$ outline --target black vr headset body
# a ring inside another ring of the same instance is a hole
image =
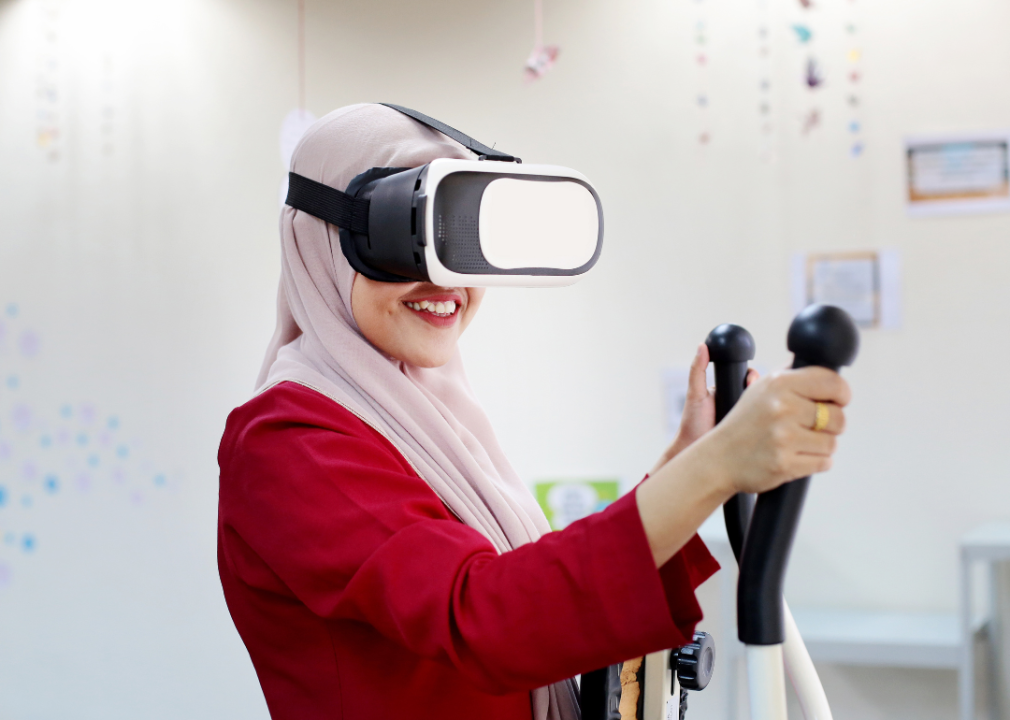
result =
[[[355,177],[343,191],[290,172],[287,205],[338,226],[341,249],[353,269],[371,279],[386,282],[427,281],[444,287],[533,286],[562,286],[574,283],[597,263],[602,248],[603,217],[600,199],[585,175],[561,166],[521,164],[519,159],[486,146],[426,115],[394,105],[387,106],[451,137],[479,155],[479,160],[438,159],[417,168],[373,168]]]

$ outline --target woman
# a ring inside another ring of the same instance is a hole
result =
[[[253,660],[273,719],[473,718],[479,720],[572,720],[579,715],[573,675],[688,641],[701,614],[693,590],[718,567],[694,532],[704,519],[736,491],[759,492],[828,467],[849,395],[840,376],[815,367],[757,381],[726,420],[713,431],[714,405],[705,385],[706,350],[701,346],[692,366],[689,399],[680,434],[641,485],[607,509],[555,533],[505,457],[464,376],[456,341],[476,314],[485,291],[475,288],[444,288],[425,283],[380,283],[354,273],[341,252],[336,227],[286,206],[282,215],[282,269],[277,330],[266,356],[256,397],[230,414],[220,450],[219,566],[228,607]],[[358,105],[335,111],[315,124],[296,150],[291,170],[341,190],[359,173],[374,166],[416,167],[439,157],[472,158],[459,144],[384,106]],[[813,432],[814,399],[834,403],[827,432]]]

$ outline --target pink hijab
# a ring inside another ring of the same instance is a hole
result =
[[[351,311],[351,291],[356,274],[341,252],[337,228],[286,205],[281,214],[282,265],[277,326],[258,379],[258,392],[285,381],[297,382],[327,396],[388,438],[436,494],[461,521],[485,535],[500,554],[536,540],[551,529],[542,511],[503,453],[487,417],[468,384],[458,349],[448,364],[434,369],[418,368],[386,356],[369,343],[359,331]],[[341,190],[357,175],[372,167],[416,167],[440,157],[470,159],[474,156],[456,142],[383,105],[361,104],[338,109],[312,125],[294,152],[291,171]],[[580,716],[572,679],[531,692],[535,720],[574,720]]]

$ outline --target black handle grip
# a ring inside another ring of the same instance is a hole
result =
[[[785,484],[758,497],[744,545],[738,588],[738,631],[740,640],[747,645],[770,645],[783,643],[785,637],[782,598],[786,568],[810,479],[806,477]],[[822,366],[836,371],[854,361],[859,347],[859,332],[850,316],[842,309],[827,305],[812,305],[800,313],[791,324],[788,335],[788,347],[795,355],[793,367]]]
[[[755,357],[755,342],[750,333],[738,325],[722,324],[711,331],[705,341],[708,348],[710,361],[714,363],[715,377],[715,387],[716,423],[720,422],[729,412],[745,391],[749,360]],[[734,555],[739,563],[750,518],[754,505],[754,495],[740,492],[724,504],[724,515],[727,532]]]

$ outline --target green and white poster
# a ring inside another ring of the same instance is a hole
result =
[[[567,480],[543,480],[535,482],[534,491],[537,500],[554,530],[560,530],[575,521],[603,509],[619,497],[620,483],[618,479],[571,479]]]

